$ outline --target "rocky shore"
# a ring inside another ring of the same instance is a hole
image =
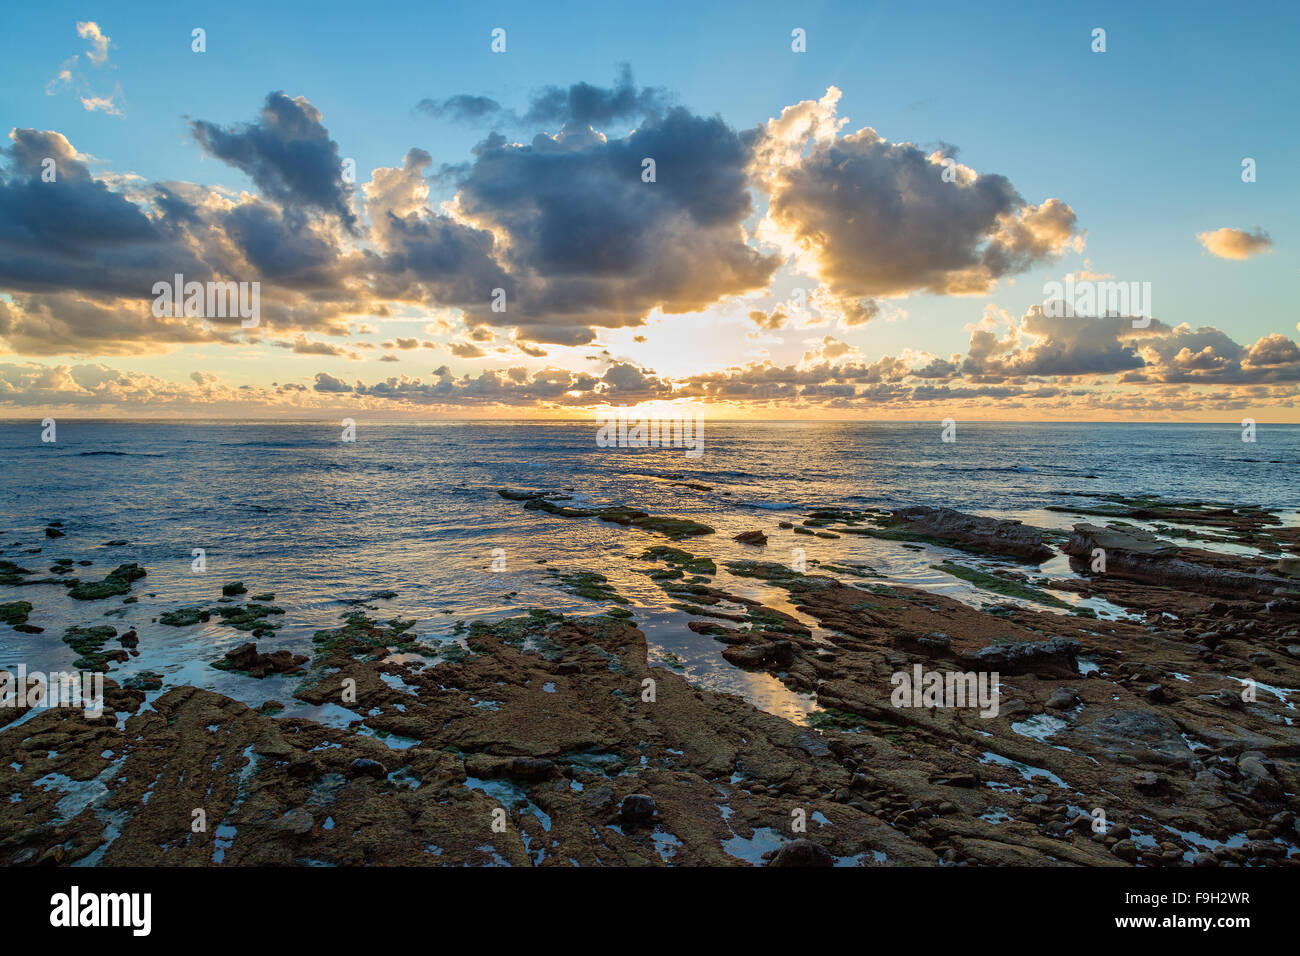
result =
[[[635,607],[602,573],[554,567],[555,586],[591,604],[583,616],[536,607],[504,620],[466,622],[456,643],[425,641],[391,592],[355,603],[313,638],[310,659],[276,645],[290,612],[237,582],[201,606],[183,606],[156,619],[156,631],[219,624],[252,639],[208,664],[251,679],[292,674],[296,702],[349,712],[345,726],[283,714],[279,701],[254,706],[150,673],[118,681],[114,666],[149,651],[150,634],[103,623],[102,617],[39,639],[68,643],[82,667],[106,674],[103,718],[70,708],[0,711],[0,864],[584,865],[961,865],[1210,866],[1300,864],[1300,732],[1294,724],[1300,684],[1300,538],[1273,513],[1249,507],[1114,497],[1062,504],[1081,519],[1066,533],[939,508],[909,507],[890,512],[826,507],[725,538],[699,522],[618,505],[576,506],[561,492],[500,490],[525,521],[604,521],[627,528],[634,571],[662,591],[700,641],[716,641],[728,666],[763,675],[815,702],[806,724],[795,723],[652,662]],[[980,607],[935,591],[889,584],[870,565],[841,561],[795,567],[768,539],[779,531],[842,539],[863,536],[941,550],[932,568],[987,595]],[[90,609],[129,600],[150,569],[125,562],[97,580],[61,562],[44,575],[35,545],[9,548],[0,562],[0,628],[32,628],[34,583],[58,581]],[[920,672],[999,674],[996,717],[969,706],[899,706],[896,675]],[[690,550],[700,538],[726,542],[733,557],[719,562]],[[1103,620],[1077,600],[1096,596],[1129,613]],[[1075,574],[1047,580],[1038,566],[1064,555]]]

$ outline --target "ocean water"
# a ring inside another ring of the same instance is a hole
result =
[[[782,519],[798,523],[810,507],[939,505],[1064,529],[1081,518],[1043,508],[1078,500],[1070,492],[1116,493],[1246,503],[1281,509],[1288,524],[1300,520],[1300,426],[1261,426],[1250,444],[1236,425],[959,424],[955,443],[941,442],[939,423],[705,423],[703,455],[692,459],[681,449],[598,448],[595,421],[368,424],[362,420],[354,442],[343,442],[339,425],[318,423],[59,422],[56,444],[42,443],[39,422],[0,423],[0,555],[42,573],[57,558],[94,561],[77,573],[95,581],[123,561],[138,561],[149,574],[134,587],[139,603],[72,601],[57,584],[8,589],[1,600],[30,600],[41,635],[24,635],[0,625],[0,665],[43,670],[70,668],[76,655],[58,639],[67,625],[103,623],[138,628],[141,654],[109,674],[116,680],[146,668],[163,673],[168,687],[185,682],[212,688],[254,705],[274,696],[295,712],[344,723],[359,715],[290,703],[294,678],[254,679],[213,669],[209,664],[250,637],[214,622],[181,629],[152,623],[163,610],[214,602],[226,582],[243,581],[251,594],[274,591],[285,625],[259,649],[310,653],[312,632],[336,624],[347,600],[390,589],[397,597],[377,602],[381,616],[412,618],[425,642],[454,641],[457,622],[505,617],[535,607],[594,614],[603,608],[559,589],[550,571],[599,570],[625,596],[650,645],[651,658],[710,688],[739,693],[770,711],[801,721],[815,705],[767,675],[743,672],[721,660],[721,644],[686,629],[688,619],[641,570],[637,555],[663,537],[593,519],[565,519],[530,511],[496,494],[502,488],[569,492],[578,503],[621,504],[702,521],[719,532],[679,545],[720,562],[745,557],[789,563],[794,548],[804,548],[809,562],[865,561],[891,582],[936,590],[975,604],[990,603],[990,595],[929,567],[954,552],[854,537],[826,541],[776,529]],[[720,570],[717,585],[794,613],[783,592]],[[770,536],[762,552],[735,544],[731,535],[760,527]],[[1060,591],[1060,596],[1109,616],[1122,610]],[[1040,569],[1050,577],[1073,575],[1062,557]],[[42,528],[60,520],[67,537],[46,540]],[[191,570],[194,548],[206,552],[206,573]]]

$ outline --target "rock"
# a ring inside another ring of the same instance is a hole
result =
[[[369,758],[356,758],[350,764],[348,770],[348,777],[354,779],[361,776],[368,776],[378,780],[384,780],[387,776],[387,771],[383,765],[377,761]]]
[[[624,824],[633,827],[645,824],[654,819],[657,809],[654,799],[647,794],[630,794],[623,799],[620,806],[619,817]]]
[[[146,571],[133,562],[120,565],[99,582],[77,582],[68,591],[69,596],[77,600],[97,600],[108,597],[128,594],[134,581],[146,576]]]
[[[281,831],[296,835],[305,835],[311,831],[313,824],[312,815],[306,810],[302,808],[294,808],[289,810],[275,822],[274,828]]]
[[[26,623],[33,606],[29,601],[20,601],[0,605],[0,623],[15,627]]]
[[[1168,698],[1164,686],[1158,683],[1147,685],[1144,691],[1144,695],[1149,702],[1156,703],[1162,703],[1166,702]]]
[[[957,774],[946,778],[942,778],[936,781],[937,785],[949,786],[963,788],[975,788],[978,784],[976,777],[970,774]]]
[[[538,779],[552,776],[556,771],[556,766],[553,761],[539,758],[517,757],[510,762],[510,776],[526,779]]]
[[[1121,840],[1111,847],[1111,852],[1120,859],[1130,863],[1136,862],[1139,854],[1136,845],[1130,840]]]
[[[1279,557],[1276,567],[1277,572],[1288,577],[1300,578],[1300,557],[1290,556]]]
[[[1148,770],[1137,775],[1133,781],[1133,786],[1137,789],[1149,792],[1159,789],[1162,784],[1162,779],[1155,773]]]
[[[1197,867],[1204,868],[1217,866],[1218,862],[1213,854],[1203,851],[1195,854],[1193,858],[1193,865]]]
[[[241,594],[246,593],[247,589],[242,582],[235,582],[223,585],[222,592],[223,596],[232,597]]]
[[[788,641],[765,642],[756,644],[729,646],[723,649],[722,656],[730,663],[743,667],[759,667],[769,664],[788,665],[793,657],[793,645]]]
[[[1077,656],[1082,649],[1079,641],[1063,638],[1053,638],[1046,641],[1041,641],[994,645],[982,648],[975,652],[962,655],[962,661],[974,670],[995,671],[1001,674],[1015,674],[1049,672],[1065,673],[1077,676]]]
[[[767,537],[763,531],[759,530],[754,530],[740,533],[734,536],[733,540],[746,545],[761,546],[767,544]]]
[[[1074,707],[1079,701],[1078,693],[1072,688],[1062,687],[1055,690],[1044,705],[1046,709],[1055,710],[1068,710]]]
[[[1167,588],[1239,598],[1246,596],[1262,597],[1271,596],[1279,580],[1270,575],[1240,571],[1201,561],[1188,560],[1196,553],[1186,551],[1146,530],[1126,525],[1111,524],[1105,527],[1082,523],[1076,524],[1062,551],[1081,562],[1090,562],[1095,549],[1103,549],[1106,559],[1105,574]]]
[[[1040,563],[1051,557],[1052,552],[1044,543],[1043,530],[1024,525],[1016,520],[998,519],[967,514],[943,507],[914,506],[891,512],[894,526],[918,537],[938,540],[981,553],[1005,555],[1027,562]]]
[[[807,839],[798,839],[783,845],[768,865],[775,867],[833,867],[835,862],[832,854],[824,847]]]
[[[1260,757],[1252,751],[1241,756],[1236,763],[1241,776],[1243,789],[1253,799],[1265,801],[1280,801],[1283,796],[1283,789],[1274,777],[1271,771]]]
[[[258,653],[256,643],[246,643],[227,653],[222,661],[217,662],[212,666],[225,670],[239,671],[260,679],[271,673],[293,673],[303,670],[302,665],[309,659],[301,654],[296,656],[286,649],[264,654]]]
[[[1168,766],[1194,767],[1199,762],[1182,737],[1181,728],[1172,720],[1156,712],[1147,710],[1126,710],[1115,712],[1058,734],[1059,743],[1092,755],[1127,764],[1138,762]]]
[[[829,756],[832,752],[825,740],[818,734],[811,732],[804,732],[795,737],[795,742],[797,746],[811,757],[818,758]]]

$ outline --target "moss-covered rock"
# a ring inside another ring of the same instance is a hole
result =
[[[146,576],[146,571],[133,562],[122,564],[112,571],[100,582],[77,582],[70,587],[69,596],[77,600],[97,600],[112,596],[126,595],[130,592],[133,582]]]

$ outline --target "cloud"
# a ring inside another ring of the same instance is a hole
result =
[[[505,112],[502,106],[495,100],[487,97],[467,94],[457,94],[440,100],[425,98],[418,102],[416,108],[435,118],[447,118],[456,121],[473,123],[491,119],[500,116]]]
[[[344,180],[338,147],[322,124],[322,114],[304,97],[289,98],[282,90],[268,95],[257,122],[225,127],[200,120],[191,121],[191,134],[207,153],[246,173],[264,194],[294,211],[312,209],[336,216],[349,229],[356,227],[356,217],[351,208],[350,193]]]
[[[566,87],[548,86],[535,95],[524,119],[526,123],[547,123],[604,126],[623,120],[640,120],[648,116],[656,116],[668,109],[668,96],[662,89],[646,87],[638,88],[633,81],[630,65],[623,64],[618,78],[612,88],[602,88],[583,82]]]
[[[95,92],[90,82],[77,68],[79,55],[74,55],[63,61],[55,76],[46,84],[45,93],[52,96],[64,91],[74,91],[85,110],[121,117],[125,114],[120,104],[122,93],[121,84],[115,84],[111,93]],[[108,51],[112,40],[95,21],[77,21],[76,30],[78,36],[89,41],[89,48],[84,55],[96,69],[108,66]]]
[[[1274,246],[1269,234],[1256,226],[1252,232],[1239,229],[1225,227],[1212,231],[1198,233],[1197,238],[1208,252],[1217,257],[1235,260],[1244,260],[1253,255],[1271,252]]]
[[[108,60],[108,49],[111,41],[110,37],[103,33],[98,24],[92,21],[77,22],[76,29],[78,36],[90,41],[90,48],[86,53],[87,58],[97,66],[103,66]]]
[[[769,212],[759,235],[795,255],[801,270],[824,281],[836,296],[860,298],[899,296],[923,289],[937,294],[973,294],[989,292],[1000,278],[1060,256],[1067,247],[1077,246],[1075,213],[1066,203],[1051,198],[1037,205],[1027,203],[1004,176],[984,174],[954,164],[952,181],[945,181],[945,154],[926,153],[911,143],[890,143],[869,127],[847,135],[837,135],[842,122],[836,115],[838,92],[833,86],[822,100],[798,103],[762,127],[754,149],[756,175],[770,192]]]
[[[749,320],[755,323],[760,329],[776,330],[784,327],[789,317],[783,306],[778,305],[769,312],[761,309],[749,311],[748,316]]]
[[[344,381],[336,377],[323,372],[318,372],[315,376],[315,383],[314,388],[316,392],[335,393],[343,393],[351,391],[351,387],[347,385]]]
[[[451,353],[457,357],[465,359],[473,359],[485,357],[487,353],[475,344],[466,342],[467,343],[453,343],[447,348]]]
[[[634,82],[630,66],[624,63],[612,87],[601,87],[582,82],[563,87],[550,85],[533,93],[528,109],[521,115],[485,95],[457,94],[441,99],[424,98],[417,103],[417,109],[435,118],[473,124],[502,124],[514,127],[563,126],[568,125],[602,127],[628,120],[637,121],[660,115],[670,108],[670,97],[661,88],[639,87]]]
[[[752,210],[746,175],[749,153],[740,136],[718,118],[707,119],[677,108],[620,139],[608,139],[590,128],[567,125],[556,135],[539,134],[527,145],[512,144],[493,136],[479,145],[475,161],[458,184],[456,219],[504,238],[496,255],[507,273],[505,313],[492,312],[486,292],[479,306],[468,310],[476,324],[513,325],[530,341],[577,345],[595,340],[592,328],[637,325],[655,308],[671,313],[693,312],[719,300],[766,286],[780,260],[751,248],[741,226]],[[642,181],[642,159],[655,159],[656,181]]]

